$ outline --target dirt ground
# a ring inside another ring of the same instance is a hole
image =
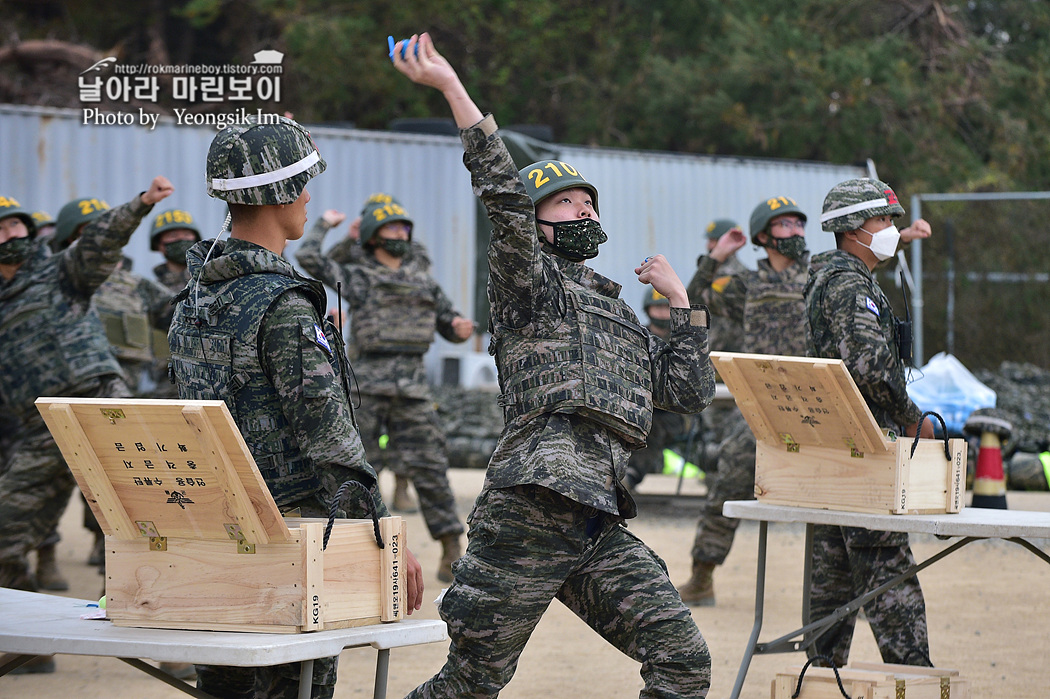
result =
[[[926,598],[933,661],[940,667],[959,669],[971,683],[971,697],[1027,699],[1045,698],[1050,676],[1046,647],[1050,605],[1050,568],[1022,547],[1004,540],[974,542],[919,574]],[[501,695],[507,699],[634,697],[642,685],[636,664],[611,647],[556,601],[545,615],[522,656],[516,676]],[[713,683],[709,697],[729,696],[753,625],[758,524],[743,522],[727,562],[716,573],[717,607],[692,610],[713,657]],[[55,674],[0,677],[0,697],[43,699],[169,699],[186,696],[115,659],[80,656],[57,656]],[[680,583],[688,577],[694,527],[703,487],[690,481],[675,498],[676,479],[652,475],[641,485],[640,516],[629,526],[666,560],[673,581]],[[800,525],[770,525],[765,620],[760,640],[766,641],[799,628],[804,528]],[[85,563],[91,539],[81,523],[81,503],[75,497],[61,523],[60,565],[72,584],[67,596],[97,600],[103,579]],[[444,662],[447,643],[392,650],[388,697],[396,699],[436,672]],[[368,648],[344,651],[341,658],[336,698],[371,697],[376,654]],[[442,587],[432,574],[441,548],[427,537],[420,515],[407,515],[411,547],[425,567],[427,591],[422,617],[438,618],[433,602]],[[741,696],[747,699],[769,698],[771,681],[779,670],[805,662],[802,653],[757,656],[752,662]],[[482,471],[453,469],[451,479],[463,519],[483,482]],[[860,620],[852,649],[851,660],[880,661],[870,629]],[[1010,509],[1050,511],[1050,493],[1009,493]],[[912,536],[912,548],[922,560],[950,544],[928,536]],[[382,474],[385,494],[392,490],[392,476]],[[1035,542],[1046,550],[1050,541]]]

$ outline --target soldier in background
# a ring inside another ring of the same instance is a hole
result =
[[[363,254],[355,263],[341,265],[321,254],[325,229],[315,225],[296,252],[296,259],[303,269],[333,288],[339,288],[351,314],[351,349],[361,394],[361,407],[358,417],[362,439],[371,462],[381,461],[380,437],[386,435],[384,454],[392,455],[393,463],[403,465],[414,486],[430,535],[443,546],[436,577],[443,582],[452,582],[452,564],[461,554],[461,539],[464,528],[456,513],[455,500],[448,478],[447,448],[425,373],[423,356],[433,342],[435,330],[450,342],[464,342],[473,334],[474,322],[461,316],[424,266],[404,257],[411,251],[413,220],[398,201],[388,194],[373,194],[365,203],[357,226]],[[339,212],[325,212],[334,221]]]
[[[634,491],[647,474],[663,472],[664,450],[673,444],[682,442],[682,448],[693,423],[694,416],[680,414],[656,408],[653,412],[652,426],[644,448],[632,451],[627,466],[624,482],[630,491]],[[666,341],[670,339],[670,304],[668,299],[650,286],[643,295],[643,309],[649,319],[649,323],[646,327],[651,333]],[[693,456],[682,451],[683,462]]]
[[[819,254],[813,259],[814,273],[805,289],[808,355],[843,360],[879,426],[910,436],[935,437],[931,421],[918,424],[923,412],[908,398],[904,368],[911,347],[900,347],[893,310],[872,272],[877,264],[894,256],[901,236],[892,221],[905,213],[891,187],[875,179],[853,179],[834,186],[825,198],[821,220],[823,231],[835,233],[836,249]],[[810,621],[826,617],[841,606],[904,572],[915,564],[906,533],[874,531],[861,528],[819,525],[814,527],[813,586],[810,595]],[[931,666],[924,599],[918,579],[913,575],[863,606],[884,662]],[[826,655],[840,668],[847,663],[856,617],[855,612],[836,623],[807,648],[808,656]]]
[[[544,160],[518,172],[490,115],[484,118],[453,70],[426,34],[394,45],[394,67],[417,83],[437,88],[448,102],[464,143],[464,161],[493,226],[488,255],[493,354],[498,368],[506,425],[487,469],[485,485],[468,520],[470,533],[467,551],[454,567],[455,580],[440,600],[440,610],[452,641],[445,667],[408,697],[495,697],[512,676],[520,654],[541,616],[555,597],[627,656],[641,663],[645,697],[704,697],[710,686],[710,655],[698,628],[675,591],[658,556],[621,525],[637,511],[622,481],[631,448],[644,444],[654,406],[691,413],[701,411],[713,398],[714,382],[707,347],[707,311],[689,305],[684,286],[662,254],[646,259],[635,271],[641,283],[651,285],[671,301],[670,342],[665,342],[646,331],[619,295],[620,286],[580,262],[595,256],[606,236],[598,220],[597,190],[566,162]]]
[[[717,321],[724,319],[743,328],[742,350],[751,353],[804,356],[806,349],[803,327],[804,305],[802,293],[809,273],[809,257],[804,238],[807,217],[792,198],[778,195],[756,205],[750,217],[751,242],[766,250],[766,258],[759,260],[755,271],[746,269],[732,276],[718,276],[718,270],[748,241],[740,227],[730,227],[709,249],[709,254],[699,259],[696,272],[688,287],[691,300],[707,303]],[[692,551],[692,577],[678,588],[684,602],[691,605],[711,606],[715,604],[713,573],[729,554],[739,520],[722,515],[723,504],[728,500],[746,500],[754,497],[756,443],[753,433],[735,404],[723,417],[721,425],[724,436],[719,445],[718,464],[714,478],[708,480],[708,491],[698,523]]]
[[[0,478],[0,586],[31,590],[37,587],[28,567],[27,555],[55,528],[73,490],[74,480],[33,402],[42,395],[101,398],[131,396],[118,364],[110,352],[103,327],[90,298],[120,262],[122,249],[141,220],[157,202],[167,197],[174,189],[165,177],[156,177],[146,191],[125,205],[104,212],[84,227],[79,242],[53,255],[35,236],[35,224],[29,214],[10,198],[0,196],[0,351],[6,367],[0,374],[0,408],[20,420],[18,443],[7,469]]]
[[[340,333],[326,318],[326,293],[321,283],[298,274],[282,254],[288,241],[302,237],[306,220],[307,182],[327,167],[305,128],[284,117],[276,125],[251,119],[227,127],[214,137],[207,157],[207,194],[228,202],[231,222],[229,242],[205,241],[192,247],[187,256],[191,280],[180,294],[169,334],[172,368],[181,400],[224,399],[280,511],[308,517],[327,517],[334,497],[343,483],[354,482],[361,486],[343,506],[343,516],[387,515],[373,469],[367,463],[350,403],[349,370]],[[213,697],[266,699],[298,696],[300,663],[257,668],[198,665],[197,687]],[[314,698],[333,697],[338,657],[315,660],[312,681]],[[413,555],[405,549],[406,608],[410,614],[421,607],[422,573]]]
[[[201,241],[201,235],[190,212],[180,209],[168,209],[156,215],[151,223],[150,249],[161,253],[166,260],[153,268],[154,277],[173,296],[184,288],[189,279],[186,257],[188,249],[196,242]],[[154,387],[149,397],[160,399],[173,399],[179,397],[169,372],[169,357],[166,334],[170,325],[171,309],[168,313],[168,324],[163,327],[163,338],[153,343],[154,360],[150,372]]]
[[[201,241],[201,234],[190,213],[180,209],[170,209],[160,213],[153,219],[150,238],[150,249],[161,253],[166,260],[152,269],[158,282],[175,294],[182,290],[189,280],[186,258],[187,251],[196,242]]]
[[[382,453],[370,462],[378,472],[387,467],[395,474],[395,489],[390,507],[394,512],[412,513],[419,511],[409,492],[409,487],[411,482],[408,468],[396,450],[387,450],[388,436],[384,434],[378,445]],[[367,252],[360,240],[360,227],[361,217],[359,216],[351,222],[347,235],[326,251],[327,258],[340,265],[358,264],[364,261]],[[431,261],[425,247],[418,240],[411,240],[409,249],[402,259],[403,266],[410,266],[424,273],[430,269]],[[343,222],[347,215],[337,210],[326,210],[314,225],[314,229],[307,235],[308,239],[319,236],[322,240],[328,231]],[[348,348],[352,362],[356,360],[353,346]]]
[[[135,396],[146,396],[140,387],[154,360],[154,345],[163,336],[166,344],[166,333],[173,310],[169,302],[173,294],[154,281],[131,272],[132,260],[123,255],[115,270],[94,294],[93,302],[97,308],[113,353],[123,369],[125,381]],[[56,224],[56,233],[49,243],[55,251],[64,250],[80,237],[83,228],[109,208],[105,202],[96,198],[78,198],[64,205],[60,211]]]
[[[713,315],[711,331],[711,351],[742,352],[744,337],[742,320],[728,315]],[[728,253],[723,261],[719,262],[711,274],[710,288],[714,294],[720,294],[724,292],[733,278],[744,272],[750,271],[738,258],[735,250]],[[705,229],[705,239],[706,255],[709,256],[721,237],[733,230],[743,232],[738,223],[731,219],[717,219],[708,223]],[[711,419],[714,414],[710,408],[703,413],[705,421]],[[687,287],[691,299],[699,299],[698,292]],[[705,255],[701,255],[696,261],[699,268]]]
[[[32,213],[31,215],[37,227],[37,238],[43,240],[50,238],[55,233],[56,223],[54,218],[45,211],[40,210]]]

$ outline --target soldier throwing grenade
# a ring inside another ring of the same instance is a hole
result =
[[[597,190],[569,164],[558,161],[537,162],[518,173],[491,116],[483,116],[450,66],[425,33],[393,47],[394,66],[415,82],[441,90],[459,127],[475,193],[481,198],[494,228],[487,253],[493,341],[506,423],[487,470],[484,487],[468,520],[470,527],[466,552],[453,567],[455,579],[440,602],[440,612],[452,641],[445,667],[408,697],[495,697],[511,679],[522,651],[541,616],[555,597],[628,656],[640,663],[645,685],[640,697],[704,697],[710,686],[711,661],[707,646],[656,554],[622,526],[637,511],[622,482],[631,448],[644,444],[655,407],[695,414],[711,403],[715,380],[708,353],[707,309],[689,305],[684,286],[662,254],[646,259],[635,271],[641,284],[650,284],[670,302],[670,337],[666,342],[646,331],[619,294],[621,286],[580,263],[595,256],[606,236],[599,221]]]

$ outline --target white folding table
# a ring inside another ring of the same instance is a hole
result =
[[[404,620],[394,623],[298,634],[248,633],[118,627],[107,621],[80,618],[92,610],[86,600],[0,588],[0,651],[17,656],[0,666],[0,677],[35,656],[61,654],[115,657],[192,696],[207,699],[208,695],[141,660],[256,667],[298,662],[302,664],[300,699],[310,698],[313,660],[338,655],[344,648],[370,646],[378,650],[373,698],[385,698],[390,649],[448,640],[446,624],[439,620]]]
[[[1050,555],[1027,539],[1050,539],[1050,512],[968,508],[954,514],[914,515],[873,514],[765,504],[758,501],[727,501],[722,508],[726,517],[759,521],[755,620],[730,699],[738,699],[753,655],[770,653],[803,651],[826,629],[842,618],[859,610],[863,605],[883,592],[973,541],[991,538],[1003,539],[1019,544],[1044,561],[1050,564]],[[815,525],[850,526],[876,530],[931,534],[939,537],[960,539],[886,583],[866,593],[822,619],[809,622],[809,608],[812,572],[813,530]],[[806,528],[802,612],[803,627],[766,643],[758,643],[763,617],[766,560],[767,530],[769,522],[790,523],[804,523]]]

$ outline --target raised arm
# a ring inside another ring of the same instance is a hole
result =
[[[71,287],[86,298],[90,298],[112,273],[122,258],[122,250],[134,231],[156,203],[170,195],[175,189],[164,176],[158,176],[153,179],[149,188],[126,204],[106,211],[85,226],[78,240],[63,252],[62,270]]]

